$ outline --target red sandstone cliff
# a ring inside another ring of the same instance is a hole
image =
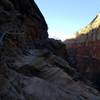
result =
[[[93,81],[94,83],[95,84],[99,86],[100,80],[99,82],[100,70],[100,14],[98,14],[93,20],[93,21],[84,28],[78,32],[75,34],[77,34],[76,38],[67,40],[65,42],[67,46],[67,48],[69,52],[69,61],[71,64],[72,65],[77,68],[82,75],[87,78]]]

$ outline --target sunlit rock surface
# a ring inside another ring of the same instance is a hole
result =
[[[90,80],[92,85],[99,90],[100,90],[100,66],[99,68],[100,64],[100,14],[98,14],[88,25],[76,33],[76,38],[70,39],[65,41],[66,47],[67,45],[68,62],[69,62],[71,66],[75,67],[82,75],[85,81],[86,79]]]
[[[2,44],[0,47],[0,100],[100,100],[100,96],[99,92],[94,89],[93,88],[86,85],[82,82],[77,80],[75,82],[75,78],[77,71],[70,66],[69,65],[65,59],[64,54],[66,54],[64,44],[60,42],[62,41],[57,41],[52,39],[48,39],[47,26],[47,25],[40,11],[33,0],[1,0],[0,3],[0,30],[1,32],[0,37]]]

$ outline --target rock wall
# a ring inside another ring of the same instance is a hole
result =
[[[48,31],[47,25],[44,18],[39,9],[35,3],[34,0],[24,0],[26,1],[22,0],[1,0],[0,3],[1,4],[0,7],[0,32],[2,32],[10,34],[20,34],[24,33],[24,34],[28,35],[29,39],[30,37],[34,40],[35,39],[43,39],[48,38],[48,36],[47,29]]]
[[[69,54],[68,60],[71,64],[73,67],[77,68],[77,69],[83,76],[85,80],[87,79],[91,80],[93,84],[94,84],[96,88],[100,90],[100,85],[99,87],[100,81],[99,82],[100,78],[100,66],[99,68],[100,64],[100,14],[98,14],[93,20],[93,21],[84,28],[78,32],[77,33],[77,37],[73,39],[67,40],[65,42],[67,46],[68,56]]]

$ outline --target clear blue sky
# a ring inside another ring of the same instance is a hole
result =
[[[45,18],[48,25],[49,30],[48,28],[49,36],[51,37],[55,37],[53,38],[64,40],[65,38],[69,38],[69,37],[73,36],[74,33],[79,30],[85,26],[90,22],[91,22],[94,17],[100,12],[100,0],[35,0],[35,1],[40,9]]]

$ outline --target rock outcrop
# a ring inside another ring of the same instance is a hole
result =
[[[1,0],[0,3],[0,44],[1,42],[0,49],[0,100],[100,100],[100,96],[99,92],[91,87],[80,81],[79,80],[75,81],[77,77],[78,74],[75,69],[70,66],[69,65],[66,60],[63,60],[66,58],[65,45],[59,41],[51,39],[48,39],[47,26],[43,16],[33,0]]]
[[[6,33],[11,34],[15,33],[16,34],[20,34],[18,33],[22,34],[24,33],[29,36],[27,37],[30,38],[30,36],[33,40],[36,39],[44,39],[48,38],[47,27],[47,25],[42,14],[41,13],[39,9],[35,3],[34,0],[25,0],[27,1],[21,0],[1,0],[0,3],[0,31]]]

